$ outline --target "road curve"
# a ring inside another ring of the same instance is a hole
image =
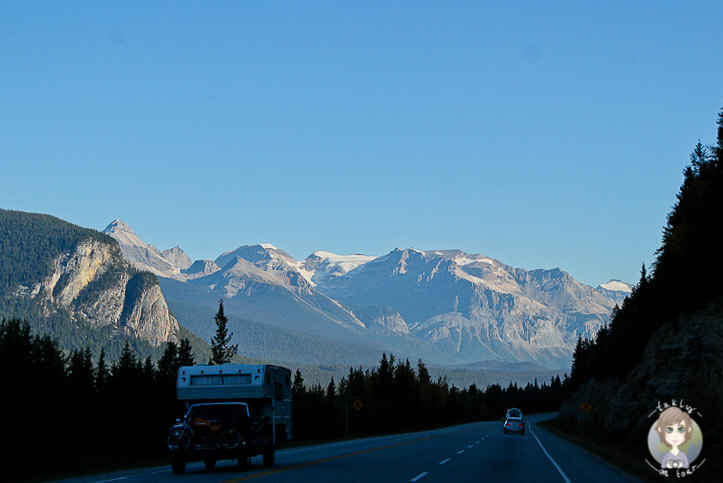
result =
[[[637,480],[586,451],[538,426],[534,423],[552,415],[530,415],[526,434],[503,434],[501,421],[474,423],[428,431],[313,445],[277,451],[275,467],[263,468],[260,458],[255,458],[250,469],[242,471],[231,461],[218,461],[215,471],[207,472],[202,462],[189,463],[185,475],[173,475],[170,466],[120,472],[63,480],[63,483],[136,483],[165,481],[178,483],[195,482],[236,483],[251,481],[262,483],[293,482],[337,482],[350,483],[389,482],[510,481],[561,482],[592,481],[608,482]]]

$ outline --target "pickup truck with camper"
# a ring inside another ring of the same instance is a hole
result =
[[[224,364],[213,366],[207,365],[183,366],[179,368],[177,379],[177,396],[180,401],[185,401],[187,410],[183,419],[177,419],[167,439],[167,444],[170,451],[173,472],[177,474],[183,473],[187,462],[202,460],[208,470],[212,470],[219,459],[237,459],[240,467],[248,467],[251,457],[261,455],[265,466],[272,466],[274,462],[274,453],[278,443],[292,437],[291,404],[291,370],[279,366],[255,364]]]

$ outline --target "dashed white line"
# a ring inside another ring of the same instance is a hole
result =
[[[120,477],[112,479],[98,481],[98,482],[95,483],[105,483],[127,479],[127,477],[123,476],[125,477]]]
[[[461,450],[457,452],[457,454],[461,454],[460,455],[464,453],[465,450]]]
[[[422,472],[410,480],[410,482],[415,482],[428,475],[428,472]]]
[[[569,479],[556,462],[547,451],[544,447],[541,442],[532,430],[532,425],[530,425],[530,432],[537,441],[542,450],[560,474],[563,479],[566,483],[571,483],[570,479]]]
[[[439,462],[440,465],[443,465],[452,460],[450,459],[452,458],[447,458]]]
[[[469,446],[468,444],[468,449],[474,448],[472,447],[474,446],[470,444]]]

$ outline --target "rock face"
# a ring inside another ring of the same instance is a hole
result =
[[[123,257],[118,243],[113,239],[91,230],[80,228],[52,217],[15,212],[6,212],[6,228],[18,232],[7,237],[20,247],[33,246],[34,256],[16,262],[15,270],[23,274],[16,284],[5,288],[9,293],[0,293],[0,296],[20,298],[25,307],[35,307],[44,318],[53,319],[53,315],[61,311],[75,321],[82,321],[96,328],[111,326],[118,333],[130,335],[141,339],[156,347],[170,340],[178,340],[179,324],[170,312],[155,275],[135,270]],[[3,249],[13,253],[13,246],[4,246]],[[45,239],[45,245],[36,241]]]
[[[57,258],[53,265],[53,273],[40,284],[40,295],[46,299],[64,306],[70,305],[78,296],[94,279],[105,271],[112,261],[113,255],[109,246],[97,241],[87,241],[78,245],[73,253],[66,253]]]
[[[188,268],[181,270],[185,280],[189,280],[206,276],[214,273],[220,270],[220,268],[214,261],[208,260],[197,260],[191,264]]]
[[[406,335],[410,334],[409,328],[403,317],[395,310],[391,307],[373,306],[345,306],[346,309],[361,321],[362,321],[368,330],[376,334],[389,335]]]
[[[123,309],[120,319],[123,329],[129,334],[149,342],[154,346],[158,346],[170,340],[177,341],[178,324],[170,312],[160,287],[156,278],[147,272],[142,272],[131,277],[126,286]]]
[[[95,241],[87,241],[78,245],[74,252],[61,255],[55,260],[53,272],[39,284],[35,297],[44,307],[45,312],[50,314],[55,307],[62,307],[96,326],[112,325],[122,332],[147,341],[156,347],[170,340],[176,340],[179,329],[178,322],[171,314],[156,278],[148,272],[136,272],[121,258],[117,245]]]
[[[697,419],[703,426],[703,433],[708,437],[703,445],[714,443],[721,452],[721,438],[717,436],[723,433],[723,421],[718,417],[723,399],[723,307],[723,297],[703,310],[693,314],[680,316],[676,321],[665,324],[652,336],[644,351],[640,362],[621,380],[610,378],[600,380],[594,378],[580,386],[559,410],[559,418],[586,427],[616,435],[622,427],[639,435],[642,441],[654,420],[648,417],[659,402],[684,401],[702,412],[702,419]],[[587,401],[590,410],[584,412],[581,408]]]

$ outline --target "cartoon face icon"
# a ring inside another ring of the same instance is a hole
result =
[[[693,424],[691,418],[687,413],[676,407],[670,407],[661,413],[656,423],[655,428],[660,438],[660,442],[666,446],[676,450],[690,439],[693,431]]]
[[[658,419],[652,426],[649,434],[648,443],[651,453],[660,464],[660,469],[687,469],[700,452],[702,441],[700,430],[689,414],[678,407],[669,407],[660,413]]]
[[[649,429],[647,440],[649,452],[658,464],[656,469],[655,463],[647,462],[650,466],[661,474],[667,476],[670,470],[679,471],[695,471],[696,467],[694,463],[701,453],[703,441],[702,431],[695,420],[684,410],[679,406],[666,406],[665,410],[658,408],[660,412],[657,419]]]

